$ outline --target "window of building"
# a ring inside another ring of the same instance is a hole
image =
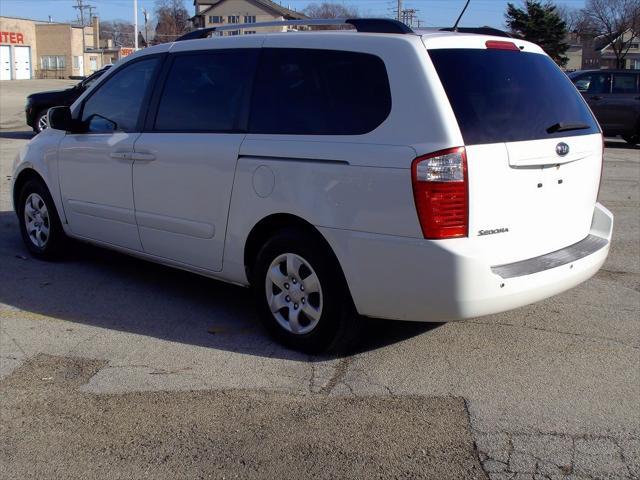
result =
[[[367,133],[378,127],[389,115],[391,108],[391,96],[388,78],[384,62],[379,57],[369,54],[352,52],[308,49],[268,49],[263,49],[254,88],[249,131],[253,133],[303,135],[357,135]]]
[[[76,69],[80,69],[81,67],[81,57],[79,56],[73,56],[73,68]]]
[[[639,49],[640,47],[640,43],[637,43],[635,42],[630,44],[630,49]]]
[[[158,131],[227,132],[235,131],[244,127],[248,111],[249,91],[258,50],[250,49],[212,51],[205,54],[191,54],[177,56],[173,62],[164,87],[157,112],[154,129]]]
[[[246,30],[245,29],[244,34],[248,35],[249,34],[256,34],[256,31],[254,30]]]
[[[256,16],[244,16],[244,23],[256,23]]]
[[[215,16],[209,15],[211,16],[208,16],[209,23],[214,24],[219,24],[223,23],[223,17],[221,16]]]
[[[66,64],[65,60],[65,56],[59,56],[52,55],[48,56],[41,56],[41,68],[44,70],[64,70]]]
[[[131,131],[135,130],[140,112],[148,87],[151,83],[158,62],[158,58],[148,58],[128,65],[106,80],[93,95],[88,98],[83,107],[82,116],[82,121],[89,123],[89,131],[98,133],[110,130],[107,122],[115,122],[118,130]]]
[[[230,15],[232,16],[228,16],[228,23],[240,23],[240,16],[238,15]]]
[[[230,30],[232,31],[228,31],[228,35],[235,36],[240,35],[240,30]]]

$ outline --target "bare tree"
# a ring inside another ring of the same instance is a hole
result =
[[[156,0],[155,14],[157,22],[155,30],[155,43],[162,43],[171,42],[191,29],[190,18],[187,10],[185,7],[184,0]]]
[[[583,13],[582,29],[592,32],[596,35],[601,35],[610,47],[616,59],[616,68],[623,68],[625,58],[631,46],[631,41],[640,34],[640,0],[587,0],[586,6]]]
[[[132,23],[124,20],[113,20],[111,21],[105,21],[100,23],[100,39],[112,40],[114,47],[134,47],[134,27]]]
[[[310,18],[325,19],[356,18],[360,16],[357,8],[341,3],[324,2],[320,3],[310,3],[303,11],[306,16]],[[346,27],[316,26],[312,29],[323,30],[338,28],[341,29]]]

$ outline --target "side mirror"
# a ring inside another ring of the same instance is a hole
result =
[[[67,131],[71,131],[73,122],[70,108],[67,106],[59,106],[57,107],[53,107],[48,110],[48,123],[49,127],[58,130]]]
[[[98,114],[92,114],[85,122],[88,132],[99,133],[110,133],[115,132],[118,128],[117,123],[105,117]]]

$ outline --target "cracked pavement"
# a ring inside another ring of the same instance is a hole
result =
[[[458,428],[435,439],[425,431],[407,449],[428,441],[449,442],[468,433],[481,468],[480,479],[640,479],[640,155],[617,140],[608,142],[600,200],[616,215],[613,246],[604,269],[588,282],[559,296],[510,312],[456,323],[431,325],[372,321],[357,351],[339,358],[310,357],[285,350],[272,342],[258,325],[246,290],[86,246],[78,246],[73,256],[59,263],[43,263],[31,258],[21,244],[14,214],[10,210],[7,178],[14,153],[28,138],[28,134],[0,129],[0,376],[4,382],[18,382],[30,360],[41,358],[80,358],[101,365],[74,387],[73,401],[109,402],[113,398],[178,398],[195,402],[204,395],[272,395],[280,401],[308,402],[316,406],[357,399],[366,410],[372,402],[399,408],[391,418],[406,426],[421,419],[421,407],[432,410],[454,401]],[[403,458],[403,469],[377,472],[379,477],[392,476],[390,472],[412,472],[411,478],[442,478],[414,458]],[[16,390],[2,388],[2,426],[14,406]],[[398,431],[381,422],[366,434],[385,437]],[[241,427],[254,421],[252,412],[245,418],[233,416]],[[144,401],[151,414],[162,404]],[[261,458],[259,453],[245,451],[245,460]],[[423,403],[408,400],[402,408],[392,402],[419,398]],[[327,430],[345,433],[351,424],[345,421],[342,429]],[[434,455],[435,466],[449,457]],[[315,471],[319,477],[331,477],[330,472]]]

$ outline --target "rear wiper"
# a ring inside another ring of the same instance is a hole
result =
[[[553,133],[567,131],[586,129],[590,128],[590,126],[586,124],[580,123],[568,123],[560,122],[551,126],[546,129],[547,133],[551,134]]]

